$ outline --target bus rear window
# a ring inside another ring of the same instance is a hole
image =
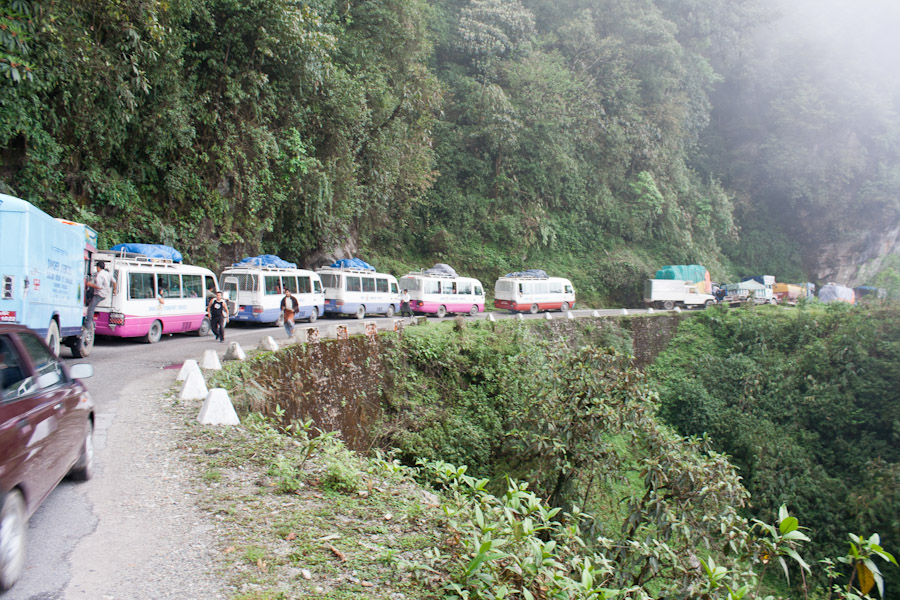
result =
[[[498,281],[496,285],[496,291],[501,292],[510,293],[514,291],[514,283],[511,281]]]
[[[254,274],[231,274],[228,276],[233,276],[237,278],[238,282],[238,291],[258,291],[258,276]]]
[[[414,278],[404,277],[400,279],[399,284],[400,289],[404,289],[410,291],[416,291],[420,289],[420,279]]]
[[[324,274],[320,274],[321,283],[324,288],[335,289],[341,289],[341,275],[337,274],[326,274],[322,273]]]

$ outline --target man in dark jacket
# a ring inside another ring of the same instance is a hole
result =
[[[285,295],[281,302],[280,307],[283,314],[284,328],[289,338],[293,336],[293,332],[295,321],[295,315],[299,308],[299,303],[292,295],[289,289],[285,288]]]
[[[210,320],[211,328],[215,336],[220,343],[224,341],[225,320],[227,313],[227,305],[222,296],[222,291],[217,290],[213,299],[209,303],[207,309],[207,313]]]

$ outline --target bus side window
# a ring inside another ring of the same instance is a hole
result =
[[[184,297],[197,298],[202,296],[202,279],[200,275],[183,275],[182,278],[184,286]]]
[[[371,277],[362,277],[362,292],[375,292],[376,288],[375,283],[375,279]]]
[[[278,295],[282,294],[280,279],[278,276],[270,276],[266,275],[265,278],[265,295]]]
[[[475,295],[480,296],[484,295],[483,294],[483,289],[479,286],[475,286]]]
[[[524,283],[521,283],[521,281],[518,285],[519,290],[518,290],[520,295],[523,294],[524,294]]]
[[[283,289],[287,289],[293,294],[298,293],[297,280],[296,276],[283,276],[282,281],[284,285]]]
[[[573,287],[570,285],[566,285],[565,288],[566,293],[571,294],[575,293],[574,292]]]
[[[310,277],[306,276],[298,277],[299,285],[299,292],[305,294],[311,293]]]
[[[322,293],[322,289],[321,285],[320,280],[317,279],[313,281],[314,289],[314,293],[318,294]]]
[[[397,283],[393,282],[392,281],[390,285],[391,289],[391,293],[393,294],[397,294],[399,292]]]
[[[155,297],[154,275],[150,273],[128,273],[129,291],[129,299],[151,299]]]
[[[345,277],[346,281],[346,291],[355,292],[361,291],[360,277],[356,276],[352,277],[349,276]]]
[[[388,293],[388,282],[386,278],[377,278],[376,281],[376,288],[377,292],[382,293]]]
[[[472,291],[472,286],[471,282],[459,282],[459,294],[471,295]]]

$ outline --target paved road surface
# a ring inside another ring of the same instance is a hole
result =
[[[109,338],[98,339],[89,361],[95,367],[95,376],[86,381],[97,407],[95,438],[97,468],[94,479],[84,483],[62,482],[30,520],[27,565],[22,579],[3,598],[7,600],[158,600],[162,598],[209,600],[228,596],[211,572],[210,556],[215,550],[214,529],[208,516],[197,509],[192,490],[186,485],[181,458],[172,440],[171,429],[180,427],[164,409],[164,393],[172,387],[176,371],[171,368],[189,358],[200,359],[207,348],[216,348],[222,355],[226,347],[210,337],[165,336],[157,345]],[[264,336],[271,335],[282,344],[287,336],[281,328],[238,325],[227,328],[226,339],[239,342],[245,350],[255,348]],[[323,320],[316,324],[324,338],[330,326],[341,322],[349,325],[351,334],[362,332],[363,322],[352,320]],[[365,319],[377,322],[382,329],[392,328],[394,319]],[[621,309],[598,311],[602,316],[621,315]],[[593,311],[580,309],[575,316],[588,317]],[[494,314],[499,318],[509,318],[509,314]],[[540,314],[524,318],[546,318]],[[296,338],[306,339],[301,330]]]

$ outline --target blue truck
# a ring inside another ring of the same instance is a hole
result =
[[[96,247],[97,233],[88,226],[53,218],[26,201],[0,193],[0,321],[25,325],[43,337],[56,355],[62,344],[68,346],[76,358],[88,356],[93,346],[93,327],[84,327],[85,305],[85,282],[89,274],[90,256]]]

